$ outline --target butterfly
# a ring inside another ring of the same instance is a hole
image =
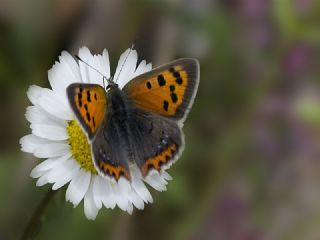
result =
[[[108,79],[108,84],[106,88],[96,84],[74,83],[67,87],[67,96],[71,107],[77,119],[87,136],[91,147],[91,153],[95,168],[101,176],[114,178],[117,182],[122,176],[131,181],[130,164],[136,164],[145,178],[151,170],[161,171],[170,167],[172,163],[178,159],[184,148],[184,135],[182,129],[183,123],[193,103],[199,83],[199,61],[191,58],[183,58],[156,68],[131,80],[121,89],[112,78]]]

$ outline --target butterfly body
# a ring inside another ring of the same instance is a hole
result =
[[[198,62],[193,59],[181,59],[153,70],[148,73],[143,74],[130,81],[122,90],[117,84],[111,81],[107,91],[97,84],[82,84],[78,83],[72,84],[67,88],[67,93],[70,104],[80,124],[88,136],[92,151],[92,157],[96,168],[101,176],[112,177],[117,181],[122,176],[130,180],[130,165],[136,164],[144,177],[152,170],[160,171],[170,166],[180,155],[184,147],[184,136],[182,130],[182,123],[190,107],[198,85],[199,75],[199,69]]]
[[[132,103],[123,92],[119,89],[117,85],[113,86],[107,93],[107,97],[109,100],[109,104],[106,111],[105,123],[103,126],[105,132],[109,130],[109,126],[113,126],[116,131],[116,135],[115,138],[119,136],[124,143],[123,144],[129,145],[130,122],[131,117],[133,109]]]

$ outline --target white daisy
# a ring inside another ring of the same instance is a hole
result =
[[[95,219],[98,212],[102,207],[113,208],[117,206],[131,215],[134,206],[138,209],[143,209],[145,203],[152,202],[153,198],[143,182],[146,182],[158,191],[165,191],[167,182],[171,177],[166,171],[159,173],[154,171],[144,179],[136,166],[130,166],[131,182],[121,177],[118,182],[98,175],[92,162],[90,148],[87,138],[79,126],[69,105],[66,93],[67,86],[75,82],[93,83],[103,85],[102,77],[99,73],[81,62],[77,63],[73,57],[67,52],[62,52],[58,62],[48,71],[48,78],[52,89],[31,86],[26,94],[33,105],[27,108],[26,117],[31,125],[32,133],[21,138],[20,142],[22,151],[31,153],[36,157],[45,159],[31,171],[31,176],[38,179],[36,185],[42,186],[48,183],[52,184],[52,189],[56,190],[67,184],[66,200],[72,202],[75,208],[84,198],[84,211],[87,219]],[[120,89],[130,80],[136,76],[151,70],[152,66],[144,60],[137,66],[137,51],[128,49],[121,56],[114,76],[118,76],[118,82]],[[109,58],[107,50],[103,51],[102,55],[92,55],[88,48],[84,47],[79,50],[79,57],[109,78],[110,74]],[[121,66],[124,66],[119,76]]]

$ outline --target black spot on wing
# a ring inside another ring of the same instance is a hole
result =
[[[89,123],[91,121],[91,117],[88,111],[86,114],[86,116]]]
[[[168,101],[164,100],[163,103],[163,107],[165,111],[168,111],[169,103]]]
[[[148,81],[147,81],[146,85],[148,89],[151,89],[152,87],[151,83]]]
[[[96,126],[95,119],[96,118],[92,117],[93,126],[95,127]]]
[[[156,79],[158,79],[158,83],[160,87],[165,85],[166,83],[164,76],[161,74],[157,76],[159,77]]]
[[[177,95],[173,92],[172,94],[171,92],[171,99],[173,103],[175,103],[179,100],[178,99]]]
[[[183,81],[181,77],[180,73],[173,68],[170,68],[169,70],[172,74],[175,79],[176,79],[176,83],[180,85],[184,82]]]
[[[173,76],[176,78],[180,78],[181,77],[179,72],[175,72],[177,71],[173,72]]]
[[[182,78],[177,78],[176,81],[177,84],[181,85],[183,82]]]
[[[79,94],[78,92],[78,98],[79,106],[82,107],[82,95],[81,90]],[[80,87],[80,89],[81,89],[81,88]]]
[[[91,102],[91,94],[89,89],[87,92],[87,101],[90,102]]]

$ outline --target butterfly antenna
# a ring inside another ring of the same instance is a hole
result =
[[[109,82],[109,79],[102,73],[97,69],[89,64],[78,56],[79,55],[74,55],[76,59],[77,59],[85,64],[89,67],[94,70],[98,73],[103,77],[103,84],[104,88],[106,88],[105,83],[105,81]]]
[[[135,46],[135,41],[134,41],[131,46],[127,55],[122,65],[121,66],[121,67],[116,79],[115,80],[116,83],[120,75],[127,60],[130,54],[134,48]]]

